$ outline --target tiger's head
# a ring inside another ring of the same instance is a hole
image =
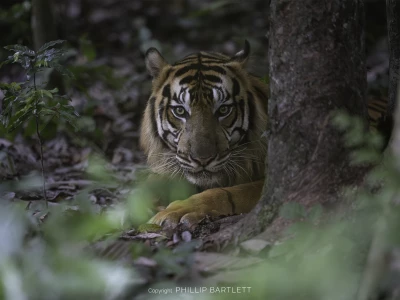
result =
[[[157,49],[151,47],[146,54],[146,67],[153,79],[151,96],[148,101],[142,122],[140,142],[147,156],[150,167],[156,173],[172,177],[181,176],[201,188],[206,188],[229,186],[252,181],[262,178],[266,153],[265,143],[261,137],[267,126],[267,87],[260,79],[248,73],[245,68],[249,56],[250,46],[246,40],[244,49],[232,57],[212,52],[202,52],[188,56],[172,65],[167,63]]]

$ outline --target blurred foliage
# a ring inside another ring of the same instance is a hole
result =
[[[381,134],[374,128],[368,129],[365,122],[362,119],[353,117],[343,111],[342,111],[335,114],[333,122],[343,133],[343,137],[345,146],[353,150],[351,154],[351,163],[355,165],[370,164],[378,164],[382,158],[382,154],[381,150],[383,150],[384,140]]]
[[[152,205],[151,192],[147,187],[138,186],[128,195],[125,201],[101,211],[95,209],[95,205],[89,200],[88,192],[96,187],[113,184],[110,172],[105,166],[105,161],[95,156],[90,159],[88,177],[94,183],[80,192],[73,202],[55,203],[46,208],[37,200],[26,211],[24,203],[17,199],[10,201],[9,193],[20,189],[37,188],[39,183],[23,181],[15,184],[4,183],[0,185],[0,298],[9,300],[22,299],[131,299],[130,295],[142,292],[148,283],[141,272],[131,265],[116,261],[112,261],[107,257],[95,256],[96,243],[114,244],[121,234],[146,221],[152,213],[150,209]],[[193,262],[193,254],[195,247],[199,246],[199,241],[193,241],[181,245],[172,250],[161,245],[154,254],[149,247],[139,243],[129,242],[129,254],[130,260],[145,257],[157,266],[152,275],[152,285],[172,278],[181,279],[190,275]],[[159,240],[166,240],[161,235]]]
[[[101,238],[104,239],[104,234],[117,230],[122,230],[119,215],[111,212],[103,215],[68,210],[62,206],[50,208],[42,225],[42,220],[31,217],[31,211],[20,209],[13,204],[1,199],[0,220],[0,283],[0,299],[82,299],[86,297],[100,299],[116,299],[128,286],[141,281],[132,269],[121,265],[96,258],[87,251],[88,242]]]

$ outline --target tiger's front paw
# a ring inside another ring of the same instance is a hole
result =
[[[191,198],[184,200],[180,200],[172,202],[166,209],[158,213],[150,219],[148,223],[156,224],[161,226],[165,229],[173,229],[180,223],[184,224],[185,227],[190,228],[194,226],[200,222],[204,217],[209,216],[213,217],[221,215],[218,211],[204,204],[194,203]]]
[[[201,193],[196,194],[185,200],[177,201],[172,202],[166,209],[156,214],[149,222],[164,227],[164,229],[171,229],[176,227],[179,223],[183,223],[185,227],[191,228],[193,226],[197,224],[206,216],[212,217],[216,217],[224,215],[230,215],[235,213],[234,207],[229,199],[227,192],[222,189],[210,189]]]

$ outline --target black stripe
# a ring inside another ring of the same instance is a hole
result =
[[[239,103],[238,104],[239,107],[241,111],[242,115],[242,127],[245,121],[246,116],[245,113],[245,103],[244,99],[240,99]]]
[[[204,59],[201,61],[205,64],[210,64],[221,65],[225,63],[227,61],[215,59],[206,59],[208,58]]]
[[[191,61],[196,61],[197,55],[193,54],[191,54],[176,62],[174,65],[178,64],[182,64],[187,63]]]
[[[225,98],[222,103],[223,103],[231,99],[231,95],[226,89],[226,93]]]
[[[199,69],[198,68],[198,64],[190,64],[190,65],[183,67],[177,70],[175,74],[176,77],[179,77],[190,71],[195,70]]]
[[[227,74],[226,73],[225,69],[219,66],[205,65],[203,65],[202,70],[203,71],[213,71],[223,75]]]
[[[237,119],[237,114],[238,116],[237,108],[234,113],[235,113],[235,116],[233,116],[232,121],[228,126],[229,129],[231,129],[234,125]]]
[[[204,75],[204,79],[213,83],[222,83],[222,81],[220,77],[212,75]]]
[[[235,98],[240,92],[240,88],[239,83],[237,79],[233,77],[232,80],[233,85],[232,90],[232,97]]]
[[[157,98],[153,97],[149,99],[150,108],[151,124],[151,131],[155,133],[157,132],[157,126],[155,112],[155,103],[156,99]]]
[[[168,85],[165,85],[162,92],[162,96],[167,98],[169,99],[171,97],[170,84],[166,84]]]
[[[168,145],[164,139],[159,137],[158,133],[157,124],[157,119],[155,111],[155,105],[156,99],[157,98],[153,97],[149,99],[150,103],[149,102],[150,106],[151,124],[151,131],[159,138],[166,148],[169,148]]]
[[[188,76],[187,76],[181,79],[179,82],[180,85],[188,84],[194,81],[195,79],[196,81],[196,77],[194,76],[190,76],[192,75]]]
[[[249,114],[248,112],[249,118],[249,131],[255,129],[255,125],[254,122],[256,118],[254,117],[250,117],[257,113],[256,112],[255,105],[255,101],[252,93],[251,92],[247,92],[247,95],[248,99],[247,99]]]
[[[386,110],[387,107],[385,103],[369,103],[368,106],[369,109],[377,109]]]
[[[228,65],[225,67],[227,68],[233,73],[233,77],[239,79],[241,81],[243,81],[243,76],[240,71],[239,73],[237,69],[238,68]]]
[[[213,71],[223,75],[227,74],[226,73],[225,69],[219,66],[205,65],[200,62],[198,63],[193,63],[181,68],[176,71],[175,76],[178,77],[184,75],[184,74],[193,70],[202,71],[202,72]],[[199,58],[199,61],[201,61],[201,58]],[[208,63],[210,62],[205,62]]]
[[[234,131],[239,132],[239,136],[240,136],[242,137],[246,135],[246,131],[242,128],[241,127],[237,127],[233,129],[232,134],[232,136]]]
[[[212,59],[217,60],[221,62],[224,62],[229,61],[223,57],[217,56],[213,56],[213,55],[209,53],[207,54],[203,53],[201,54],[203,58],[210,59]]]
[[[165,79],[166,78],[168,78],[171,73],[172,69],[173,68],[169,68],[166,73]]]

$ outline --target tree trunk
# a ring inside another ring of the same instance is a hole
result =
[[[366,117],[365,95],[366,80],[363,32],[363,2],[359,0],[343,0],[327,1],[305,0],[301,1],[283,0],[271,0],[269,52],[270,82],[269,117],[270,121],[266,178],[263,194],[259,203],[251,213],[234,226],[210,237],[209,241],[224,242],[235,240],[239,241],[262,231],[274,218],[282,202],[295,201],[308,205],[316,203],[333,203],[338,199],[337,194],[343,184],[353,182],[359,175],[359,170],[349,166],[347,152],[343,145],[340,133],[330,124],[332,112],[340,108],[361,116]]]
[[[396,100],[397,88],[398,82],[400,78],[399,74],[400,68],[400,2],[397,0],[386,0],[387,22],[388,32],[389,54],[389,98],[387,112],[387,116],[392,116],[395,108]]]
[[[398,172],[400,172],[400,106],[396,106],[396,108],[394,111],[394,122],[393,135],[390,147],[390,149],[395,157],[396,164],[395,167]],[[395,96],[399,97],[398,93],[395,93]]]
[[[55,40],[58,38],[56,27],[56,23],[54,17],[54,13],[52,0],[32,0],[32,31],[33,35],[34,49],[37,50],[44,44],[50,41]],[[65,94],[65,87],[63,79],[61,74],[53,70],[50,74],[47,86],[48,89],[58,88],[60,94]]]
[[[56,26],[53,13],[53,9],[51,0],[32,0],[32,29],[33,33],[34,49],[37,50],[45,43],[57,39]]]

